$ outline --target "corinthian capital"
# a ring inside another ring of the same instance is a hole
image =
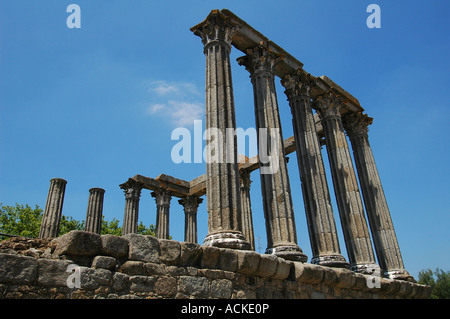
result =
[[[228,44],[226,45],[231,46],[232,36],[239,30],[240,26],[236,25],[230,23],[229,18],[221,14],[219,10],[212,10],[205,20],[190,29],[193,33],[201,38],[203,43],[205,47],[209,44],[215,42]]]
[[[354,137],[358,136],[367,135],[368,131],[368,126],[373,123],[373,119],[366,114],[359,112],[355,112],[347,114],[343,117],[343,125],[349,137]]]
[[[200,203],[202,203],[203,199],[194,195],[188,195],[179,200],[178,202],[183,206],[186,213],[196,213]]]
[[[171,198],[171,193],[165,190],[156,190],[151,193],[151,196],[155,198],[155,203],[156,201],[157,206],[167,206],[167,208],[170,204]]]
[[[120,188],[123,189],[126,199],[139,199],[141,194],[142,186],[142,185],[137,182],[130,179],[125,183],[120,185]]]
[[[255,74],[259,71],[261,71],[273,73],[275,66],[285,58],[282,55],[274,52],[267,47],[266,42],[265,44],[262,40],[258,45],[251,49],[247,49],[246,54],[247,55],[237,58],[237,62],[241,65],[245,66],[246,70],[253,76]]]
[[[309,93],[311,88],[315,83],[315,79],[313,76],[302,69],[298,69],[298,70],[291,74],[286,74],[285,77],[281,80],[281,84],[286,88],[285,93],[289,99],[297,97],[309,98]]]
[[[329,117],[341,117],[341,111],[345,105],[345,100],[341,96],[337,95],[331,91],[330,91],[316,98],[313,102],[313,106],[317,111],[321,119],[324,120]]]

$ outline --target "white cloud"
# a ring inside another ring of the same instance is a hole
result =
[[[158,115],[166,117],[176,126],[183,127],[193,125],[194,120],[202,120],[204,113],[204,104],[197,101],[201,96],[195,84],[186,82],[170,82],[162,80],[148,82],[149,88],[149,93],[152,93],[152,98],[158,101],[156,103],[152,104],[147,108],[146,113],[152,116]]]

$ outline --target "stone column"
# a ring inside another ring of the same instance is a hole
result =
[[[187,242],[198,243],[197,236],[197,211],[200,203],[202,203],[203,199],[196,196],[189,195],[177,201],[183,206],[185,215],[185,232],[184,241]]]
[[[331,170],[334,188],[350,264],[353,270],[362,273],[379,273],[380,269],[376,263],[367,222],[364,215],[364,209],[353,164],[345,134],[343,128],[341,116],[341,110],[345,105],[340,97],[331,92],[329,92],[317,98],[314,104],[318,112],[322,122]]]
[[[105,190],[101,188],[91,188],[89,191],[88,207],[87,208],[86,218],[84,230],[90,232],[101,234],[103,203]]]
[[[241,197],[242,215],[243,229],[243,233],[245,237],[250,244],[251,250],[255,250],[255,244],[253,224],[251,205],[250,194],[250,187],[251,183],[250,176],[250,171],[244,170],[240,170],[240,191]]]
[[[215,132],[216,136],[207,142],[207,148],[214,144],[214,158],[207,151],[206,180],[206,186],[208,221],[208,234],[205,239],[204,245],[240,249],[249,249],[250,245],[242,233],[241,205],[239,185],[239,171],[237,157],[237,140],[235,135],[226,143],[225,138],[219,138],[227,136],[227,129],[234,133],[236,128],[235,113],[230,61],[231,43],[231,37],[238,28],[230,23],[228,18],[224,16],[217,10],[213,10],[203,22],[191,28],[195,35],[201,37],[206,58],[206,135]]]
[[[373,239],[377,257],[385,276],[394,279],[408,279],[413,277],[405,270],[397,238],[386,199],[372,151],[368,139],[368,126],[372,123],[373,119],[362,113],[352,113],[343,117],[343,123],[352,145],[353,152],[366,210]]]
[[[248,51],[246,56],[238,58],[238,63],[245,66],[250,75],[253,86],[255,107],[256,126],[258,134],[258,150],[260,162],[260,172],[264,212],[266,224],[268,247],[265,253],[271,253],[287,259],[304,262],[308,259],[297,244],[297,236],[286,161],[275,87],[273,68],[283,57],[274,53],[267,48],[263,42]],[[265,163],[264,156],[270,160]]]
[[[150,194],[154,197],[157,207],[157,214],[155,236],[158,238],[165,239],[169,239],[169,212],[171,197],[171,195],[168,191],[160,189],[162,190],[156,190]]]
[[[122,236],[130,233],[137,233],[138,222],[139,210],[139,203],[141,192],[142,186],[138,183],[131,180],[120,186],[124,191],[126,201],[125,206],[124,217],[122,229]]]
[[[287,75],[281,82],[286,89],[285,93],[288,98],[291,109],[295,143],[306,215],[313,257],[310,262],[321,265],[335,267],[350,268],[349,264],[341,254],[336,227],[325,170],[313,112],[311,106],[310,89],[314,82],[311,76],[302,70],[298,70],[295,74]]]
[[[60,222],[62,214],[63,204],[65,192],[65,189],[67,182],[66,180],[59,178],[54,178],[50,180],[50,186],[44,212],[41,223],[39,238],[54,238],[58,237],[60,228]]]

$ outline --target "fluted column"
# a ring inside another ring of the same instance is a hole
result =
[[[187,242],[197,243],[197,214],[198,208],[200,203],[202,203],[203,199],[197,196],[193,196],[189,195],[177,201],[183,206],[185,215],[185,226],[184,241]]]
[[[137,233],[138,222],[139,212],[139,203],[141,192],[142,186],[138,183],[133,181],[129,181],[120,186],[124,191],[126,201],[125,206],[124,217],[122,229],[122,236],[130,233]]]
[[[295,74],[287,75],[281,82],[285,88],[291,109],[295,143],[305,208],[312,251],[313,255],[311,262],[317,264],[334,267],[349,268],[349,264],[341,254],[333,211],[318,136],[311,104],[310,89],[314,82],[311,76],[302,70],[298,70]]]
[[[65,192],[65,189],[67,182],[66,180],[59,178],[54,178],[50,180],[50,186],[44,212],[41,223],[39,238],[53,238],[58,237],[60,228],[60,222],[62,214],[63,204]]]
[[[155,235],[158,238],[165,239],[169,239],[169,227],[170,207],[171,195],[169,191],[163,190],[156,190],[151,193],[151,196],[155,198],[155,200],[157,207],[157,213]]]
[[[364,209],[352,160],[342,123],[341,114],[341,110],[344,104],[340,97],[331,92],[329,92],[317,98],[314,104],[318,112],[322,122],[331,170],[334,188],[341,220],[342,227],[349,259],[352,269],[358,272],[367,273],[379,272],[379,267],[375,262],[375,258],[367,222],[364,215]]]
[[[87,208],[86,218],[84,230],[90,232],[101,234],[103,203],[105,190],[101,188],[91,188],[89,191],[88,207]]]
[[[241,249],[249,249],[250,245],[242,234],[241,203],[239,185],[239,171],[237,157],[237,141],[236,136],[226,142],[227,129],[235,132],[236,126],[234,102],[230,60],[231,39],[237,28],[229,22],[228,18],[224,16],[217,10],[213,10],[203,22],[191,28],[195,35],[201,37],[206,58],[206,130],[207,142],[206,149],[214,148],[214,157],[206,151],[206,186],[208,221],[208,234],[205,239],[204,245]],[[207,135],[214,132],[214,138]]]
[[[372,123],[373,119],[362,113],[351,113],[343,118],[343,123],[352,145],[353,152],[366,210],[373,239],[377,258],[385,276],[394,279],[408,279],[412,277],[405,269],[393,223],[372,151],[368,139],[368,126]]]
[[[255,250],[255,245],[253,223],[252,212],[251,208],[250,189],[251,182],[250,177],[250,171],[244,170],[240,170],[240,189],[241,197],[242,213],[243,233],[245,237],[250,244],[251,250]]]
[[[254,96],[256,126],[258,134],[258,150],[260,161],[260,172],[264,212],[266,224],[268,247],[265,253],[271,253],[287,259],[305,262],[308,259],[297,244],[297,236],[286,161],[275,87],[273,68],[283,57],[274,53],[267,48],[263,42],[259,45],[247,51],[247,55],[238,59],[239,64],[244,65],[249,72],[253,86]],[[269,161],[265,162],[261,160],[265,156],[270,157]],[[261,136],[262,132],[266,135]]]

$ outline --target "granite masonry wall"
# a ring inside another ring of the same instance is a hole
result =
[[[0,299],[31,299],[130,298],[156,298],[241,299],[358,298],[428,298],[431,288],[411,282],[387,279],[359,274],[345,269],[333,268],[304,263],[288,261],[273,255],[259,254],[255,252],[202,246],[197,244],[158,239],[154,237],[135,234],[122,236],[102,235],[81,231],[74,231],[54,239],[29,239],[18,237],[0,242]]]

